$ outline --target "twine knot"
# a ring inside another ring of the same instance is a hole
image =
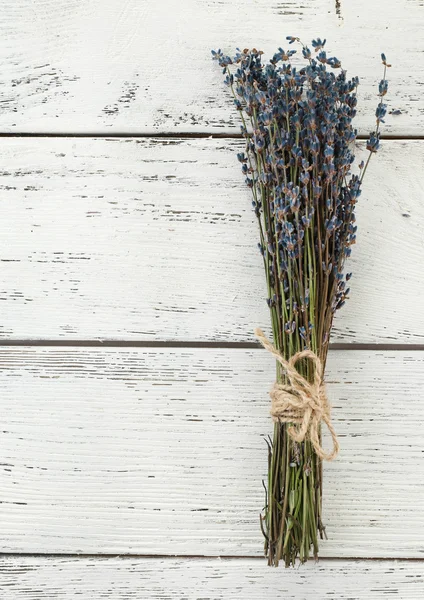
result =
[[[330,407],[323,382],[322,365],[320,358],[310,350],[304,350],[295,354],[287,361],[266,337],[260,328],[255,329],[255,335],[265,349],[270,352],[283,367],[288,383],[284,384],[276,382],[270,392],[271,404],[271,414],[275,422],[294,423],[297,427],[291,426],[286,429],[293,440],[300,443],[309,438],[317,455],[323,460],[331,461],[336,457],[339,451],[339,445],[336,433],[332,425],[330,417]],[[304,358],[310,360],[314,366],[313,381],[309,381],[296,370],[295,366],[298,361]],[[320,429],[321,421],[325,423],[332,437],[333,447],[331,453],[326,453],[320,444]]]

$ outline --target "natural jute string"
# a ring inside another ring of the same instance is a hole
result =
[[[330,406],[326,395],[324,383],[322,377],[322,364],[318,356],[310,350],[304,350],[295,354],[287,361],[266,337],[260,328],[255,329],[255,335],[265,349],[271,353],[283,367],[289,384],[275,383],[270,393],[271,401],[271,414],[275,422],[295,423],[298,427],[291,426],[287,428],[288,433],[295,442],[301,442],[309,438],[317,455],[323,460],[331,461],[336,457],[339,451],[339,445],[336,433],[331,423],[330,414]],[[295,368],[297,361],[303,358],[310,359],[314,366],[314,374],[312,383],[304,378]],[[320,443],[319,433],[321,421],[325,423],[332,437],[333,449],[331,453],[326,453]]]

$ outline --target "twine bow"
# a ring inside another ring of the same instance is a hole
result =
[[[297,427],[291,426],[287,428],[288,433],[295,442],[301,442],[309,438],[317,455],[323,460],[331,461],[336,457],[339,451],[339,445],[336,433],[332,425],[330,417],[330,408],[322,376],[322,363],[318,356],[310,350],[304,350],[295,354],[287,361],[266,337],[260,328],[255,329],[255,335],[265,349],[271,353],[282,366],[289,384],[275,383],[270,393],[271,401],[271,414],[275,422],[295,423]],[[303,358],[310,359],[315,368],[312,383],[304,378],[295,368],[297,361]],[[325,423],[332,437],[333,449],[330,453],[326,453],[320,444],[320,427],[321,421]]]

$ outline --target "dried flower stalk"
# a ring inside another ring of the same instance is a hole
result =
[[[356,113],[358,77],[348,79],[337,57],[327,57],[324,39],[312,40],[313,51],[296,37],[288,36],[289,44],[300,43],[306,64],[298,68],[291,63],[296,50],[279,50],[267,64],[263,64],[261,50],[239,50],[233,59],[219,51],[211,53],[222,68],[241,118],[241,132],[246,142],[246,150],[238,155],[247,186],[251,189],[253,208],[259,224],[259,247],[265,269],[274,345],[286,360],[298,352],[309,348],[325,367],[334,313],[344,305],[349,293],[348,282],[352,274],[344,274],[344,264],[356,239],[355,206],[361,191],[361,185],[371,157],[379,149],[380,137],[379,128],[387,111],[383,99],[387,91],[386,70],[389,66],[383,53],[384,74],[379,86],[380,101],[376,111],[376,127],[367,140],[368,160],[359,164],[359,174],[353,174],[351,169],[354,159],[353,148],[357,133],[352,124]],[[265,485],[266,501],[260,519],[269,565],[294,565],[297,559],[304,563],[311,555],[318,557],[318,539],[326,536],[322,516],[322,462],[315,453],[309,440],[297,444],[287,433],[289,424],[276,422],[273,437],[268,440],[268,481]],[[311,379],[311,365],[302,360],[296,367],[304,377]],[[285,382],[284,373],[277,362],[276,382]]]

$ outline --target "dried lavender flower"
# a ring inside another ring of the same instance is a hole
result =
[[[222,69],[241,118],[241,133],[246,143],[245,151],[238,154],[246,184],[252,190],[253,208],[259,224],[259,249],[263,259],[268,290],[267,303],[270,309],[274,343],[286,359],[307,348],[312,350],[325,366],[334,313],[344,306],[350,291],[346,284],[351,274],[344,275],[344,263],[356,241],[355,207],[361,192],[361,185],[371,157],[380,147],[380,123],[384,123],[387,107],[382,101],[388,90],[386,71],[389,66],[383,53],[384,75],[378,86],[379,103],[376,112],[376,126],[366,143],[369,154],[366,163],[359,164],[358,174],[351,170],[355,160],[353,149],[357,134],[352,122],[356,116],[358,77],[348,78],[339,59],[328,55],[325,40],[317,38],[311,41],[312,50],[296,37],[287,36],[288,45],[299,43],[305,64],[299,64],[296,50],[279,48],[267,64],[262,61],[263,52],[253,49],[238,50],[232,59],[220,50],[211,53]],[[322,462],[314,453],[309,441],[295,444],[287,434],[285,423],[276,423],[273,442],[269,445],[269,469],[266,504],[261,519],[269,565],[277,565],[281,559],[287,566],[308,559],[312,545],[315,558],[318,552],[318,534],[323,537],[325,532],[321,517]],[[303,376],[310,377],[309,364],[298,366]],[[282,382],[284,374],[279,370],[276,377]]]

